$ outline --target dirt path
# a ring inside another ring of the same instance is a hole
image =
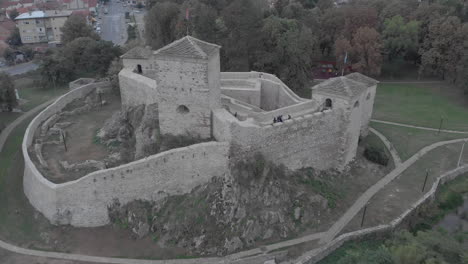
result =
[[[438,132],[439,130],[440,129],[424,127],[411,125],[393,122],[380,120],[372,119],[371,120],[372,122],[385,124],[411,128],[419,129],[423,130],[434,131]],[[450,133],[461,134],[467,134],[468,136],[468,131],[463,131],[449,130],[441,129],[440,132]]]

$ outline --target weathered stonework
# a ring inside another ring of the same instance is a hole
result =
[[[44,110],[28,125],[22,147],[25,162],[24,181],[24,191],[33,206],[54,224],[69,224],[75,226],[99,226],[109,223],[107,207],[117,199],[121,205],[136,200],[146,200],[155,201],[169,195],[187,193],[197,186],[208,183],[213,177],[222,177],[230,175],[229,160],[248,157],[258,152],[277,164],[283,164],[290,169],[313,167],[320,170],[335,169],[341,170],[355,158],[359,137],[367,134],[377,82],[367,77],[357,74],[331,79],[313,88],[311,99],[300,98],[274,75],[257,72],[220,72],[219,47],[190,37],[186,37],[156,51],[138,47],[122,56],[124,68],[119,74],[122,107],[149,105],[158,106],[159,130],[164,134],[189,134],[206,138],[213,138],[217,141],[167,151],[111,169],[98,170],[77,180],[61,184],[54,184],[42,176],[29,156],[28,148],[34,147],[34,134],[49,127],[47,120],[51,120],[75,99],[82,98],[95,89],[104,90],[111,86],[108,82],[88,84],[74,89]],[[283,116],[281,122],[272,122],[279,116]]]
[[[308,167],[324,170],[333,168],[341,170],[355,157],[360,136],[366,136],[374,102],[376,81],[357,73],[329,80],[313,88],[311,99],[300,98],[275,76],[270,74],[257,72],[219,72],[219,46],[206,43],[191,37],[185,37],[157,51],[152,51],[147,48],[137,48],[122,56],[124,63],[124,68],[119,75],[123,106],[132,105],[158,103],[160,128],[162,133],[181,134],[192,134],[204,137],[213,137],[218,141],[228,141],[233,148],[234,153],[244,157],[258,151],[274,162],[281,163],[292,169]],[[283,115],[283,122],[273,123],[273,118]],[[326,101],[330,102],[330,106],[326,105]]]

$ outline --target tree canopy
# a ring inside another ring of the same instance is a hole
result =
[[[263,70],[277,74],[296,90],[304,87],[305,79],[311,79],[308,74],[317,62],[323,60],[337,60],[337,67],[342,67],[344,55],[348,52],[350,70],[379,76],[382,66],[391,66],[397,70],[402,63],[412,64],[420,68],[421,74],[441,77],[459,83],[467,83],[468,73],[464,74],[465,59],[461,59],[461,53],[466,35],[462,32],[468,19],[467,10],[463,0],[438,0],[430,1],[408,0],[354,0],[343,6],[336,7],[331,0],[276,0],[271,7],[267,1],[249,0],[216,1],[212,0],[151,0],[148,5],[152,7],[146,18],[146,41],[154,48],[159,48],[185,35],[189,34],[204,40],[222,45],[221,56],[221,66],[223,71],[238,71]],[[189,19],[185,17],[188,9]],[[384,67],[385,71],[391,67]]]
[[[15,90],[14,83],[9,75],[5,73],[1,72],[0,75],[0,108],[5,107],[6,109],[11,111],[17,104],[17,102]]]
[[[70,42],[78,38],[87,37],[96,40],[100,39],[99,35],[95,32],[91,26],[86,23],[86,18],[80,15],[73,15],[68,18],[63,27],[61,31],[63,32],[62,38],[62,42],[65,44]]]

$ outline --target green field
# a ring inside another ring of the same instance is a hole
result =
[[[30,73],[24,74],[14,79],[15,87],[18,91],[19,95],[22,100],[19,107],[22,111],[26,112],[43,103],[55,97],[63,94],[68,91],[65,86],[49,87],[42,87],[39,82],[40,80],[40,75],[36,72],[32,72]],[[16,113],[0,112],[0,130],[9,124],[14,120],[22,114],[20,113]]]
[[[34,211],[29,203],[23,193],[22,182],[23,159],[22,158],[21,145],[25,129],[32,118],[24,121],[21,125],[14,129],[8,138],[0,154],[0,232],[2,238],[23,243],[21,242],[33,241],[39,239],[39,232],[37,232],[38,223],[34,216]]]
[[[468,138],[468,134],[460,134],[439,132],[425,130],[414,128],[403,127],[379,123],[371,122],[371,127],[372,127],[384,135],[392,144],[397,151],[402,161],[405,161],[424,147],[440,141],[444,141],[463,138]]]
[[[374,107],[373,118],[376,119],[426,127],[439,128],[442,118],[443,120],[442,128],[447,129],[468,131],[468,97],[462,93],[461,89],[454,88],[442,83],[410,84],[384,84],[378,86]]]

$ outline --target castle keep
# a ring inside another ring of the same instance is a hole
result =
[[[259,152],[272,161],[286,165],[289,169],[298,169],[304,167],[313,167],[319,169],[342,169],[355,157],[359,137],[367,134],[369,119],[371,117],[377,81],[357,73],[331,79],[312,88],[312,98],[308,99],[300,98],[279,79],[271,74],[256,72],[220,72],[219,46],[188,36],[154,52],[148,48],[137,47],[122,56],[124,68],[119,75],[123,107],[128,106],[158,104],[161,133],[195,135],[206,138],[212,137],[221,142],[229,142],[236,154],[243,156]],[[274,118],[282,115],[283,122],[273,122]]]

